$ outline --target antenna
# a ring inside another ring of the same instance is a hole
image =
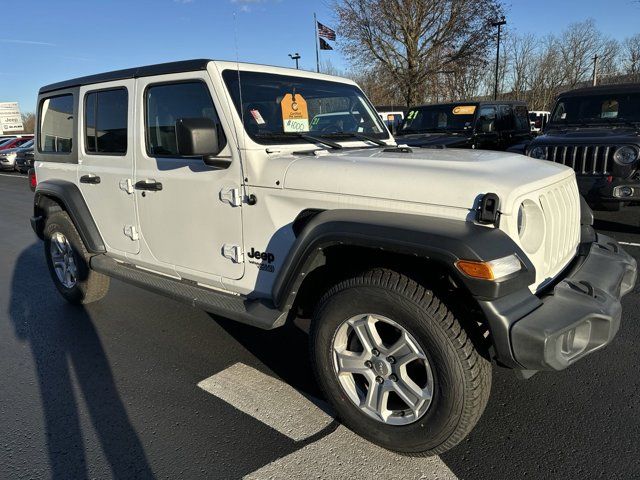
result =
[[[245,134],[244,111],[242,93],[241,78],[239,62],[238,34],[237,31],[237,21],[236,12],[233,13],[234,25],[234,37],[236,56],[236,62],[238,83],[240,107],[241,129],[243,139],[242,144],[245,145]],[[244,162],[240,146],[240,142],[238,140],[237,145],[237,149],[241,167],[243,183],[245,178],[247,178],[245,173]],[[235,126],[235,122],[233,122],[236,138],[239,140],[238,133]]]

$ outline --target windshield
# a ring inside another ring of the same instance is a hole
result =
[[[444,131],[463,131],[472,127],[476,109],[476,105],[435,105],[431,106],[422,107],[410,110],[399,132],[400,134],[433,132]]]
[[[377,139],[387,139],[389,136],[377,114],[360,89],[353,85],[323,80],[267,73],[230,70],[225,70],[222,75],[237,110],[243,119],[246,131],[253,140],[262,144],[295,143],[305,143],[304,134],[337,140],[364,135]],[[241,80],[242,103],[240,100],[239,76]]]
[[[612,123],[640,122],[640,92],[635,93],[626,93],[573,97],[563,98],[558,101],[551,118],[551,124],[556,126],[561,125],[607,124]]]

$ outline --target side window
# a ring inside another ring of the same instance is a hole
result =
[[[496,127],[496,118],[497,116],[496,107],[492,106],[484,106],[479,109],[476,125],[477,130],[483,133],[490,133],[495,131]]]
[[[176,142],[175,125],[177,120],[183,118],[199,118],[204,117],[209,118],[218,124],[218,118],[207,85],[199,81],[152,85],[147,88],[145,95],[146,114],[145,125],[148,154],[154,156],[179,156]]]
[[[38,146],[40,152],[45,153],[69,153],[72,151],[74,126],[73,115],[73,107],[74,101],[72,93],[58,96],[47,98],[42,101],[40,108],[40,128]]]
[[[514,108],[516,129],[519,131],[530,131],[531,127],[526,107],[521,105]]]
[[[90,92],[85,97],[85,149],[87,153],[122,155],[127,152],[127,136],[128,94],[125,88]]]
[[[514,130],[515,126],[514,114],[511,105],[499,105],[499,113],[498,130],[505,131]]]

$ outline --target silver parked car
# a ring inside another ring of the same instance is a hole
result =
[[[15,170],[15,164],[18,153],[26,149],[32,148],[34,143],[33,139],[25,143],[19,147],[5,150],[0,150],[0,170]]]

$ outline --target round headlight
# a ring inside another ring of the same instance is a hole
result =
[[[546,153],[545,148],[540,146],[537,146],[530,150],[529,155],[531,157],[537,159],[546,159]]]
[[[525,210],[524,205],[521,204],[519,209],[518,212],[517,223],[518,233],[521,238],[526,226],[526,214]]]
[[[538,251],[544,241],[545,229],[544,215],[540,206],[531,200],[525,200],[519,207],[517,218],[517,227],[520,240],[522,246],[526,252],[532,254]]]
[[[616,150],[613,157],[615,162],[621,165],[629,165],[635,162],[638,158],[638,151],[636,148],[629,146],[623,146]]]

